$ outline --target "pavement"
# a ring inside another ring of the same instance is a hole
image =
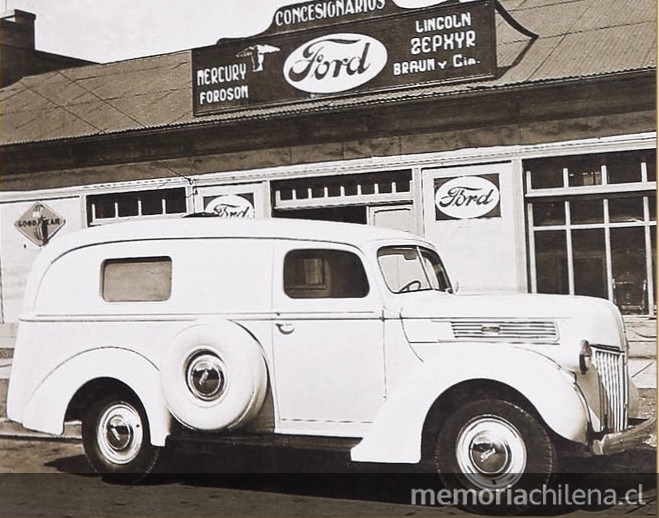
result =
[[[635,317],[626,322],[627,332],[630,342],[630,353],[628,362],[630,375],[640,392],[642,411],[644,415],[656,415],[657,383],[657,358],[656,320],[645,317]],[[6,402],[8,383],[10,377],[14,343],[16,334],[16,326],[12,324],[0,324],[0,437],[49,438],[56,438],[66,440],[76,440],[80,438],[80,423],[67,424],[63,435],[55,437],[40,433],[27,430],[18,424],[8,420],[6,416]]]

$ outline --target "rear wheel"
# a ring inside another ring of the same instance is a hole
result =
[[[82,435],[85,453],[93,469],[108,481],[123,483],[136,483],[152,471],[159,457],[160,449],[150,444],[150,432],[145,412],[142,406],[136,398],[114,395],[99,400],[90,406],[82,421]]]
[[[461,503],[463,507],[479,512],[500,513],[522,512],[524,507],[511,505],[508,496],[518,490],[530,491],[534,489],[550,486],[557,468],[555,448],[545,429],[534,416],[519,406],[505,400],[493,399],[482,399],[465,404],[448,417],[439,434],[435,454],[435,466],[447,488],[472,490],[472,494]],[[481,494],[482,498],[476,498],[474,494]]]

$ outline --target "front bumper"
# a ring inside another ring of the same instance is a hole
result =
[[[657,428],[656,417],[642,421],[637,424],[619,432],[608,433],[599,438],[594,439],[591,443],[590,449],[593,454],[598,455],[611,455],[623,452],[627,450],[642,449],[656,449],[657,445]]]

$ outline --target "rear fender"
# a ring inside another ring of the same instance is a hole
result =
[[[418,463],[421,459],[422,432],[426,418],[434,402],[451,387],[468,380],[489,380],[507,385],[527,398],[548,427],[563,438],[586,444],[590,417],[587,405],[571,374],[563,370],[553,361],[538,353],[504,344],[461,344],[433,344],[428,347],[437,347],[437,353],[416,367],[394,389],[361,442],[351,450],[351,460],[359,462]]]
[[[89,381],[101,378],[111,378],[123,383],[133,390],[144,407],[149,422],[152,445],[163,446],[170,430],[171,418],[160,390],[159,372],[155,365],[139,354],[126,349],[112,347],[90,350],[75,356],[60,365],[47,376],[30,397],[26,406],[22,423],[26,428],[56,435],[62,435],[67,407],[78,390]]]

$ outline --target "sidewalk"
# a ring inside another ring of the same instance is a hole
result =
[[[656,358],[656,339],[652,334],[654,330],[654,322],[644,318],[637,323],[628,324],[628,331],[630,342],[629,373],[640,392],[644,415],[656,414],[657,363]],[[26,430],[19,425],[8,420],[6,416],[6,402],[8,385],[11,369],[15,336],[15,325],[0,324],[0,437],[52,438],[52,436]],[[80,428],[79,424],[66,425],[64,434],[57,439],[80,439]]]

